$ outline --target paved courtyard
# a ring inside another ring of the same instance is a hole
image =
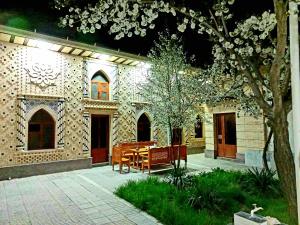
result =
[[[139,172],[132,172],[128,174],[119,174],[118,171],[113,172],[109,166],[95,168],[54,174],[37,176],[19,179],[9,180],[0,182],[0,225],[7,225],[83,225],[118,224],[123,225],[138,224],[145,225],[160,224],[156,219],[137,209],[133,206],[125,201],[112,194],[117,186],[130,180],[144,179],[148,176]],[[209,170],[213,167],[219,167],[227,169],[232,169],[237,168],[242,170],[245,166],[227,161],[221,160],[204,159],[203,154],[189,156],[188,167],[201,171],[205,171]]]

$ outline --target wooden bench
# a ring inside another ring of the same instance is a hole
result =
[[[147,167],[150,175],[151,166],[154,165],[158,165],[162,164],[167,165],[174,163],[175,163],[175,160],[178,160],[178,153],[179,151],[180,155],[179,159],[185,161],[185,167],[187,167],[187,146],[185,145],[174,145],[176,146],[172,146],[153,148],[148,150],[148,155],[144,156],[143,155],[142,166],[142,171],[144,172],[145,167]]]
[[[178,152],[180,152],[180,160],[184,160],[185,162],[185,167],[187,167],[187,146],[185,145],[172,145],[174,146],[169,146],[170,150],[170,157],[172,162],[175,162],[175,160],[178,160]]]
[[[120,143],[119,146],[125,148],[138,148],[136,149],[143,148],[148,146],[152,146],[154,145],[158,142],[154,141],[144,141],[142,142],[128,142]]]
[[[142,163],[142,171],[144,172],[145,167],[149,168],[148,169],[149,174],[150,174],[151,166],[156,165],[171,165],[170,154],[169,147],[159,147],[155,148],[152,148],[148,150],[148,155],[143,156]]]
[[[128,172],[130,172],[130,159],[127,155],[126,157],[126,150],[123,149],[125,148],[114,146],[112,150],[112,170],[114,170],[114,164],[119,164],[119,169],[121,174],[122,170],[123,164],[126,164],[128,167]]]

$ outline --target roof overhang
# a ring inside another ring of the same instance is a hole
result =
[[[78,56],[91,58],[94,59],[98,59],[118,64],[128,65],[135,66],[140,64],[144,62],[149,60],[145,57],[123,52],[101,47],[94,45],[89,45],[84,43],[73,41],[66,39],[56,37],[28,31],[14,28],[2,25],[0,25],[0,41],[8,42],[26,46],[33,47],[42,48],[57,52]]]

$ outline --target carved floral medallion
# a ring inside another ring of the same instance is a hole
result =
[[[34,63],[30,68],[25,68],[26,71],[29,76],[30,82],[38,86],[42,89],[44,89],[50,86],[54,86],[56,85],[55,82],[60,72],[54,71],[53,67],[51,65],[38,63]]]

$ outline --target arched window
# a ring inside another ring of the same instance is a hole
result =
[[[151,135],[151,124],[147,116],[143,113],[138,120],[137,125],[137,140],[140,141],[150,141]]]
[[[182,128],[173,128],[173,135],[172,133],[173,137],[173,145],[181,145],[182,143]]]
[[[195,138],[203,138],[203,124],[201,119],[199,115],[197,115],[195,123]]]
[[[101,72],[99,71],[97,72],[96,72],[92,78],[91,83],[91,97],[92,99],[101,100],[109,100],[109,82],[105,75]]]
[[[28,127],[28,150],[50,149],[54,149],[55,143],[54,145],[55,139],[55,122],[54,120],[48,112],[42,109],[40,109],[32,116],[29,122]]]

